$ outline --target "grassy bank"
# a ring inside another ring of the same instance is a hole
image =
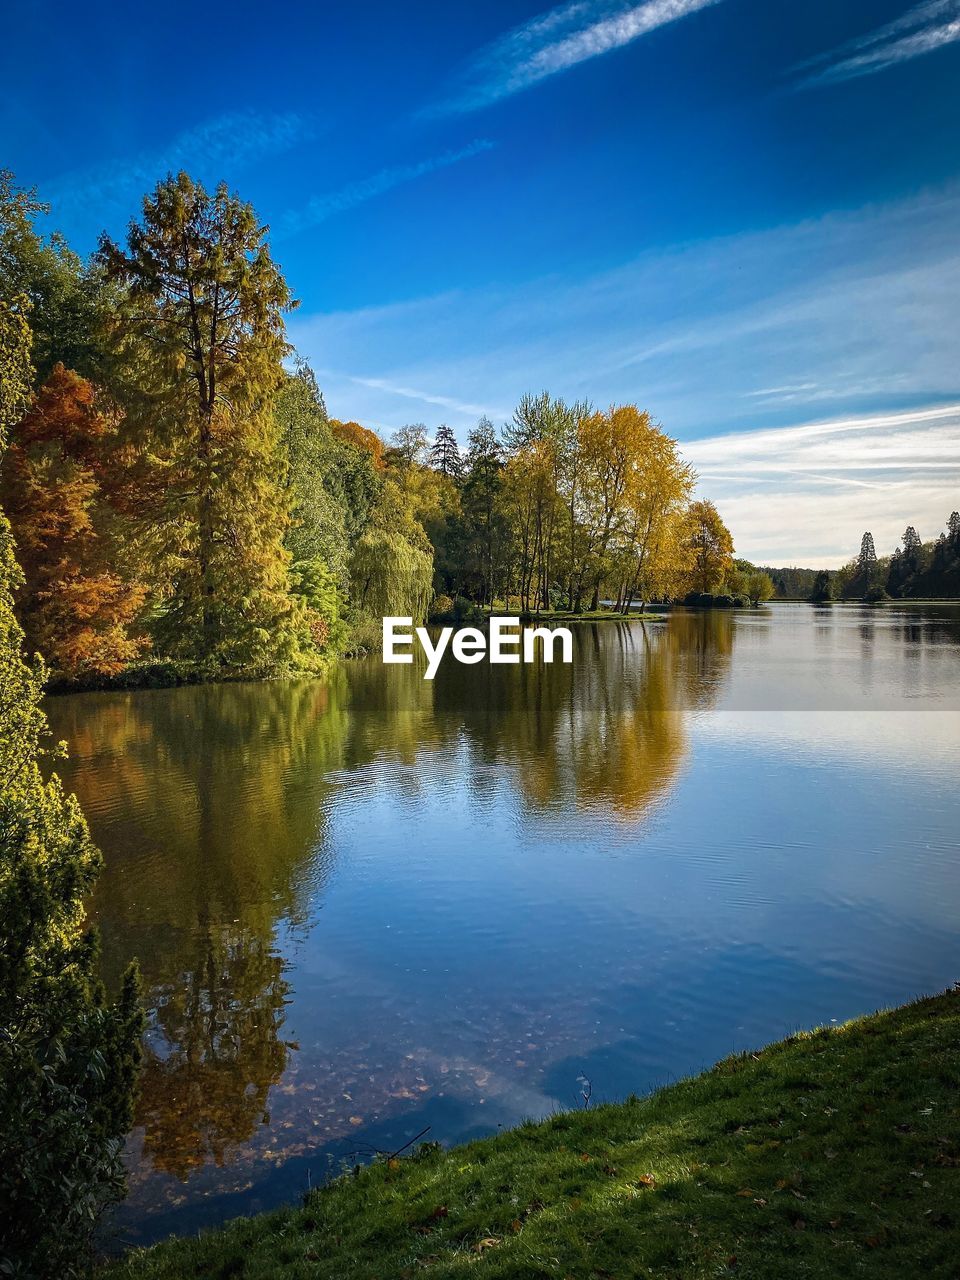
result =
[[[729,1058],[706,1073],[639,1100],[569,1113],[445,1152],[429,1146],[408,1159],[383,1161],[313,1193],[302,1207],[235,1222],[224,1230],[134,1253],[107,1273],[109,1280],[180,1280],[184,1277],[313,1277],[325,1280],[395,1280],[415,1277],[588,1278],[748,1276],[752,1277],[955,1276],[960,1272],[960,992],[953,991],[840,1027],[799,1035],[755,1053]]]

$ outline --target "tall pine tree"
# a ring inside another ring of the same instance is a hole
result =
[[[443,424],[439,427],[429,455],[430,463],[434,469],[455,482],[462,481],[464,473],[464,466],[454,433],[447,425]]]
[[[289,555],[282,544],[288,521],[285,496],[277,480],[280,452],[273,400],[283,381],[282,359],[287,352],[282,315],[296,304],[266,244],[266,230],[251,207],[221,184],[212,195],[183,172],[164,181],[144,200],[142,221],[131,225],[125,250],[103,237],[97,261],[120,294],[109,333],[127,418],[141,448],[155,458],[159,469],[152,506],[144,512],[158,556],[157,577],[170,583],[155,634],[164,652],[218,668],[264,670],[303,662],[310,644],[305,616],[289,591]]]

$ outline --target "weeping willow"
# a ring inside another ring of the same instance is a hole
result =
[[[374,617],[393,616],[412,617],[416,624],[425,620],[432,595],[433,563],[432,551],[427,551],[413,544],[401,533],[373,529],[364,534],[358,541],[354,550],[351,566],[352,596],[363,612]]]

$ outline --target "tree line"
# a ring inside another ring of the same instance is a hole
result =
[[[934,540],[924,542],[913,525],[907,526],[898,544],[889,556],[878,557],[872,532],[863,533],[859,554],[838,571],[833,589],[838,598],[891,599],[960,598],[960,513],[953,511],[947,519],[945,527]]]
[[[711,502],[694,498],[695,477],[671,438],[638,406],[620,405],[603,410],[542,394],[525,396],[502,431],[483,418],[471,432],[462,455],[452,430],[440,425],[432,441],[421,423],[403,428],[388,442],[358,423],[331,418],[315,378],[287,343],[284,318],[297,304],[269,248],[268,231],[251,207],[222,185],[210,193],[183,172],[157,184],[121,244],[104,235],[90,261],[82,261],[59,236],[43,237],[35,227],[44,206],[3,174],[0,277],[4,299],[30,331],[32,381],[23,412],[12,422],[0,473],[0,500],[10,522],[24,579],[14,596],[28,646],[65,677],[114,676],[146,662],[180,665],[202,675],[315,670],[329,655],[373,643],[378,617],[391,613],[423,618],[457,600],[482,607],[498,602],[525,613],[596,610],[602,601],[625,613],[637,602],[719,592],[761,600],[767,584],[734,566],[732,537]]]

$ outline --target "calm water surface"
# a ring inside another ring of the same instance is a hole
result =
[[[110,980],[137,954],[150,1013],[141,1101],[128,1152],[131,1193],[115,1224],[122,1240],[147,1240],[295,1198],[346,1160],[398,1147],[429,1124],[431,1137],[451,1142],[577,1103],[583,1075],[599,1100],[640,1092],[802,1026],[848,1017],[960,979],[960,611],[946,607],[863,609],[779,605],[746,614],[676,614],[668,621],[578,627],[573,667],[465,667],[446,661],[432,685],[414,668],[383,666],[378,658],[343,665],[328,681],[86,695],[50,700],[54,732],[72,747],[65,778],[79,796],[107,860],[94,905]]]

